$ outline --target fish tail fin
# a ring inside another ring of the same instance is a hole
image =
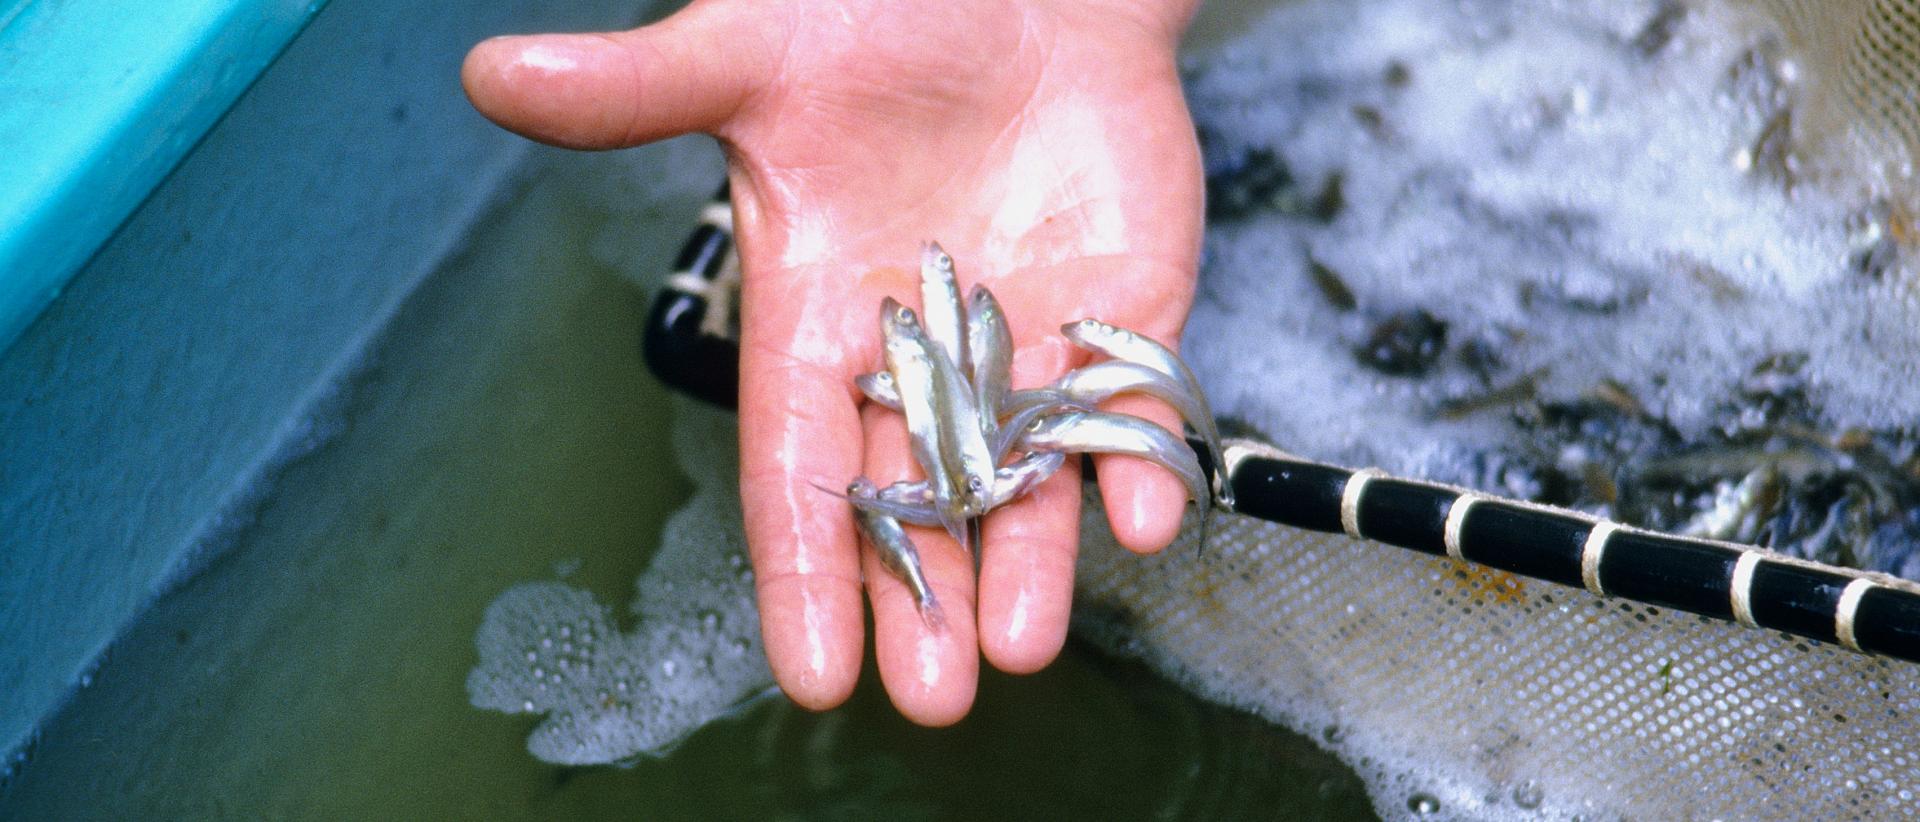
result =
[[[922,602],[918,603],[918,610],[924,623],[930,629],[938,633],[946,632],[947,623],[943,608],[929,590],[927,598]]]
[[[967,550],[971,552],[971,542],[969,538],[968,524],[969,520],[964,519],[958,520],[950,520],[942,515],[941,520],[942,526],[953,540]]]
[[[1223,470],[1216,469],[1213,478],[1214,504],[1227,509],[1232,510],[1235,506],[1235,498]]]

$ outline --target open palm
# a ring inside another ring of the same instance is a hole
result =
[[[1202,210],[1198,155],[1171,56],[1191,2],[807,2],[757,3],[705,0],[656,25],[625,33],[498,39],[469,54],[464,80],[478,109],[508,128],[547,142],[583,148],[623,147],[691,131],[712,132],[727,147],[743,272],[741,392],[742,495],[766,646],[776,679],[796,702],[819,709],[840,703],[852,689],[862,656],[862,586],[872,602],[880,673],[897,707],[914,721],[940,725],[959,719],[972,703],[980,653],[1004,671],[1035,671],[1056,656],[1065,636],[1078,534],[1079,473],[1069,469],[985,520],[977,599],[972,562],[942,531],[912,529],[929,577],[950,616],[946,630],[928,629],[904,587],[858,544],[845,502],[818,491],[865,473],[881,483],[916,475],[899,416],[861,401],[851,378],[881,365],[878,303],[886,295],[916,306],[919,244],[935,238],[955,257],[963,290],[978,282],[991,287],[1007,312],[1016,342],[1014,387],[1041,385],[1084,359],[1057,334],[1062,323],[1092,315],[1173,344],[1190,305]],[[1153,551],[1171,541],[1185,496],[1177,479],[1143,462],[1116,455],[1097,464],[1110,520],[1123,545]],[[1150,402],[1122,399],[1114,407],[1174,427],[1178,417]]]

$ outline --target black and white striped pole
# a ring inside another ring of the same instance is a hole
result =
[[[728,187],[723,184],[713,199],[703,208],[699,225],[683,244],[663,290],[653,303],[643,333],[642,352],[649,369],[667,385],[702,400],[727,408],[737,407],[739,345],[730,327],[732,308],[738,289],[738,259],[732,244],[732,219]]]
[[[1920,585],[1896,578],[1790,558],[1748,546],[1657,533],[1558,508],[1500,498],[1453,486],[1391,477],[1375,469],[1349,469],[1302,459],[1253,440],[1232,440],[1224,447],[1225,466],[1208,466],[1207,449],[1195,443],[1203,465],[1223,472],[1234,493],[1236,513],[1302,529],[1334,533],[1473,563],[1535,579],[1842,646],[1860,652],[1920,663]],[[730,211],[724,186],[682,249],[673,274],[651,310],[643,339],[645,361],[665,384],[718,406],[736,408],[739,347],[728,326],[738,283],[738,257],[732,253]]]
[[[1793,559],[1747,546],[1661,534],[1562,509],[1494,497],[1452,486],[1388,477],[1373,469],[1352,470],[1297,458],[1255,441],[1232,441],[1225,447],[1226,475],[1236,494],[1236,512],[1289,526],[1350,536],[1474,563],[1531,578],[1840,645],[1856,651],[1920,662],[1920,586],[1899,579]]]

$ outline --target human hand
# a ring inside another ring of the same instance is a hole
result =
[[[863,401],[851,378],[881,366],[877,310],[883,295],[917,306],[919,244],[935,238],[955,257],[963,292],[977,282],[988,284],[1004,307],[1014,333],[1014,387],[1042,385],[1087,359],[1057,334],[1060,324],[1090,315],[1175,345],[1192,299],[1203,206],[1197,147],[1172,56],[1196,0],[1063,0],[955,3],[948,0],[858,0],[837,3],[700,1],[658,24],[623,33],[502,38],[481,43],[468,56],[462,78],[475,106],[493,121],[536,140],[578,148],[622,148],[697,130],[718,136],[727,152],[743,278],[740,413],[742,498],[767,651],[777,682],[800,705],[820,710],[843,702],[855,683],[863,650],[862,579],[874,610],[877,663],[893,703],[910,719],[929,726],[957,722],[973,702],[980,654],[1001,670],[1025,674],[1050,663],[1065,641],[1078,539],[1080,473],[1073,465],[985,520],[977,603],[972,561],[943,531],[910,528],[948,620],[944,631],[925,626],[907,589],[859,545],[844,501],[820,492],[864,473],[881,483],[918,475],[899,416]],[[1158,551],[1175,537],[1186,493],[1173,475],[1128,456],[1101,456],[1096,461],[1109,520],[1120,543],[1136,551]],[[1109,404],[1178,431],[1179,418],[1159,403],[1132,396]]]

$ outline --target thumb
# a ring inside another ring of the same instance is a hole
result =
[[[534,140],[570,148],[603,149],[629,147],[690,132],[717,130],[734,115],[772,74],[779,47],[772,29],[719,3],[698,3],[659,23],[625,32],[497,37],[478,44],[466,55],[461,80],[475,108],[499,125]]]

